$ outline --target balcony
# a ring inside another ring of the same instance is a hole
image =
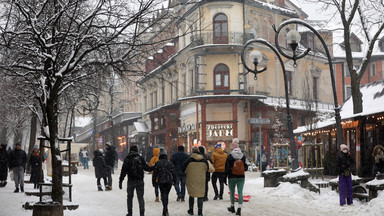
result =
[[[242,45],[247,41],[250,39],[253,39],[253,35],[251,33],[233,32],[229,32],[228,36],[228,40],[227,40],[222,37],[215,37],[213,32],[208,32],[197,35],[192,35],[190,38],[190,46],[193,47],[204,45],[215,44],[233,44]]]

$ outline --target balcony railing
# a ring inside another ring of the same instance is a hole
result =
[[[215,37],[213,32],[207,32],[205,33],[198,34],[196,35],[192,35],[190,38],[190,44],[192,47],[210,44],[240,44],[240,45],[244,44],[248,40],[253,38],[253,36],[251,33],[233,32],[228,32],[228,40],[223,40],[223,36],[217,37]]]

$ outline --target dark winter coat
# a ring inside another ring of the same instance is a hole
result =
[[[245,178],[245,175],[233,175],[232,173],[232,169],[234,165],[235,160],[242,160],[244,164],[244,171],[246,171],[248,170],[248,166],[246,162],[246,159],[241,150],[234,149],[228,156],[226,161],[225,168],[225,172],[227,177],[230,178]]]
[[[155,185],[156,183],[156,179],[158,179],[158,183],[160,184],[167,183],[172,184],[176,183],[176,177],[173,163],[167,159],[167,155],[163,155],[163,154],[159,156],[159,161],[155,164],[153,169],[152,184]]]
[[[29,166],[31,170],[31,174],[30,181],[34,183],[38,183],[40,179],[40,158],[38,153],[36,154],[32,153],[29,160]]]
[[[181,176],[185,175],[181,168],[186,160],[188,159],[189,155],[183,151],[179,151],[175,153],[174,153],[170,159],[174,166],[174,168],[176,175]]]
[[[2,146],[4,147],[0,150],[0,181],[7,180],[8,172],[9,159],[8,152],[6,150],[6,146]]]
[[[11,168],[22,166],[24,167],[24,171],[25,169],[27,159],[27,155],[25,151],[21,149],[19,150],[17,150],[16,148],[10,152],[9,165],[10,169]]]
[[[95,150],[94,153],[93,165],[95,168],[95,174],[96,178],[103,178],[107,177],[108,169],[108,167],[105,161],[104,157],[100,151],[99,150]]]
[[[186,176],[186,185],[188,192],[188,194],[192,197],[204,197],[205,193],[206,174],[208,170],[208,163],[204,158],[202,154],[200,153],[195,152],[187,159],[181,169],[185,172]]]
[[[144,159],[139,153],[134,151],[130,151],[128,155],[125,159],[122,167],[119,179],[122,182],[127,174],[128,179],[128,183],[130,181],[143,181],[144,175],[144,170],[149,172],[153,170],[153,167],[151,167],[146,163]]]
[[[352,157],[348,151],[348,153],[344,153],[340,151],[338,155],[337,154],[336,165],[336,172],[338,175],[342,175],[346,170],[349,170],[350,172],[352,164],[354,164],[354,161]]]
[[[379,162],[377,163],[375,162],[374,167],[374,171],[375,175],[377,173],[384,173],[384,160],[379,160]]]
[[[106,149],[105,157],[105,161],[108,166],[113,167],[114,167],[116,158],[116,152],[114,147],[112,146],[111,146]]]

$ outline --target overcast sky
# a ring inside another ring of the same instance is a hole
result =
[[[327,12],[322,9],[321,10],[322,4],[320,3],[308,3],[308,1],[302,0],[289,0],[298,6],[300,8],[306,13],[309,15],[308,19],[313,20],[325,20],[332,16],[329,14],[333,14],[329,11],[327,11]]]

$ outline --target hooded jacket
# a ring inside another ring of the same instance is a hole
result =
[[[149,166],[148,165],[145,161],[144,159],[138,152],[134,151],[130,151],[128,155],[125,159],[122,167],[119,179],[122,182],[127,174],[128,180],[128,182],[133,181],[143,181],[144,175],[144,170],[149,172],[153,170],[153,168]],[[137,170],[134,169],[134,160],[138,160],[141,164],[141,169]]]
[[[106,164],[111,167],[114,167],[115,165],[116,152],[114,147],[109,145],[109,146],[110,147],[106,148],[105,159]]]
[[[229,178],[245,178],[245,175],[234,175],[232,174],[232,170],[235,160],[242,160],[244,164],[244,170],[246,171],[248,170],[248,166],[246,162],[246,159],[240,148],[236,148],[232,150],[232,151],[228,156],[225,164],[225,168],[226,176]]]
[[[107,173],[108,167],[102,154],[99,150],[95,150],[94,153],[93,165],[95,168],[95,174],[96,178],[103,178],[107,177]]]
[[[167,155],[165,154],[161,154],[159,157],[159,161],[154,165],[154,169],[152,178],[152,182],[153,186],[156,182],[156,179],[158,179],[158,183],[161,184],[167,183],[169,184],[176,183],[176,176],[174,171],[174,167],[172,162],[168,160]]]
[[[227,155],[221,147],[217,147],[211,157],[211,160],[215,169],[215,172],[225,172],[225,163],[228,155]]]
[[[186,160],[188,159],[189,155],[182,150],[179,150],[179,151],[173,154],[171,158],[171,162],[173,163],[176,175],[180,176],[185,175],[181,168]]]
[[[10,155],[9,167],[12,168],[16,167],[23,166],[24,170],[25,170],[26,163],[27,159],[27,156],[25,151],[21,149],[19,150],[15,148],[11,151],[9,157]]]
[[[152,166],[150,167],[154,166],[157,161],[159,161],[159,156],[160,148],[154,148],[153,151],[153,156],[150,161],[149,164],[149,166]]]
[[[208,162],[204,159],[203,154],[195,152],[197,153],[192,153],[192,154],[185,162],[182,168],[186,175],[186,184],[188,192],[188,194],[192,197],[204,197],[205,193],[206,174],[208,170]]]

